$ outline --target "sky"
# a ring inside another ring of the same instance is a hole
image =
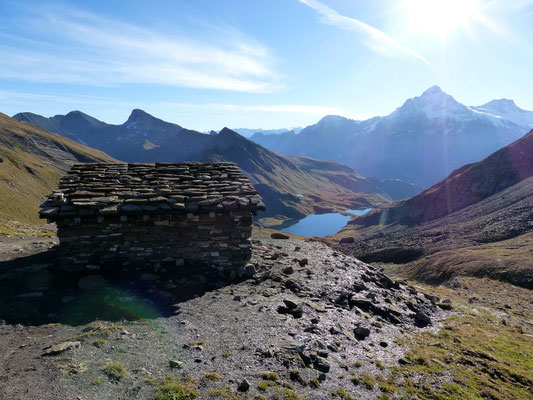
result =
[[[533,0],[175,0],[141,1],[103,0],[59,2],[12,0],[0,0],[0,112],[10,115],[27,111],[48,116],[79,110],[108,123],[122,124],[134,108],[140,108],[155,116],[191,129],[206,131],[223,127],[268,129],[311,125],[329,113],[361,120],[388,114],[409,98],[420,95],[427,88],[436,84],[465,105],[481,105],[495,98],[511,98],[522,108],[533,111]]]

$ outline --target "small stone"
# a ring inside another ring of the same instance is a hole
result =
[[[45,349],[43,355],[56,355],[72,349],[81,347],[81,342],[77,341],[71,341],[69,342],[65,342],[55,345],[53,345]]]
[[[302,267],[308,264],[308,259],[306,258],[302,259],[301,259],[298,261],[300,266]]]
[[[183,365],[183,362],[175,360],[169,360],[169,367],[172,369],[182,369]]]
[[[282,271],[284,274],[289,275],[294,273],[294,270],[292,266],[289,266],[285,267]]]
[[[240,392],[247,392],[250,388],[250,384],[248,380],[247,379],[243,379],[239,384],[237,390]]]

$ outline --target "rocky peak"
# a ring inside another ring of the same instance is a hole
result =
[[[509,99],[500,99],[495,99],[477,108],[482,109],[493,111],[504,113],[517,112],[523,112],[523,110],[517,106],[513,100]]]
[[[429,119],[443,117],[448,113],[459,114],[468,110],[467,107],[456,101],[453,97],[446,93],[438,86],[432,86],[421,94],[420,96],[408,99],[406,102],[391,115],[413,114],[417,114],[421,113],[426,115]]]
[[[236,132],[226,127],[224,127],[219,133],[218,135],[221,137],[229,137],[234,136],[238,136],[240,135]]]
[[[153,116],[140,109],[133,109],[126,123],[129,123],[138,122],[142,120],[149,119],[156,119]]]

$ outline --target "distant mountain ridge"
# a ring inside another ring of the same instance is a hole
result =
[[[298,133],[304,128],[300,127],[293,127],[295,128],[290,128],[268,129],[261,129],[237,128],[231,129],[238,133],[247,138],[249,138],[254,135],[258,133],[264,135],[275,135],[290,132]]]
[[[46,126],[65,136],[103,151],[120,160],[127,162],[227,161],[236,162],[249,177],[265,200],[268,215],[274,217],[279,214],[292,218],[301,218],[310,213],[331,210],[339,206],[349,208],[360,205],[364,207],[382,205],[390,199],[406,198],[417,193],[419,188],[408,183],[364,179],[348,167],[336,162],[315,160],[310,158],[289,156],[273,152],[227,128],[216,134],[204,134],[164,121],[136,108],[125,123],[118,125],[106,124],[78,111],[71,112],[66,115],[47,118],[28,113],[17,114],[13,118]]]
[[[482,106],[468,107],[460,103],[437,86],[433,86],[417,97],[406,100],[404,104],[388,116],[376,117],[363,121],[357,121],[338,116],[325,116],[317,124],[306,127],[298,134],[285,133],[278,135],[252,135],[252,140],[272,150],[284,153],[338,161],[351,167],[363,176],[406,180],[426,188],[444,178],[455,169],[465,164],[478,161],[521,137],[533,127],[533,112],[520,109],[512,100],[494,100]]]

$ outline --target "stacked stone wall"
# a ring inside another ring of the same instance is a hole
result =
[[[69,271],[79,271],[92,268],[113,269],[128,267],[139,268],[143,271],[176,270],[200,267],[208,267],[224,272],[235,271],[243,267],[251,257],[251,234],[252,212],[247,211],[171,214],[119,215],[92,217],[76,217],[57,220],[62,268]]]

